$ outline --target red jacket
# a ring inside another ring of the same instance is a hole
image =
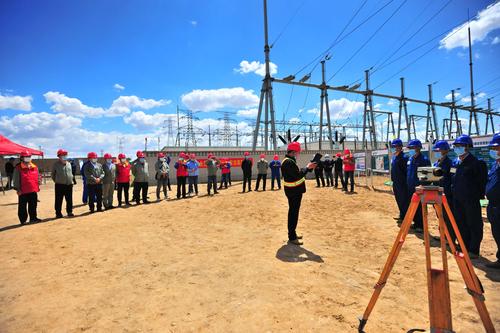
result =
[[[222,163],[221,166],[221,173],[224,174],[229,174],[230,172],[230,168],[228,167],[228,163],[226,162],[227,163]]]
[[[130,181],[130,171],[131,167],[130,163],[126,162],[125,164],[120,163],[116,164],[116,171],[117,173],[116,178],[116,182],[119,183],[129,183]]]
[[[16,190],[22,194],[26,194],[35,192],[39,192],[39,174],[37,166],[33,163],[30,162],[28,166],[24,163],[19,163],[15,169],[18,173],[18,177],[19,185],[17,185],[15,180]]]
[[[348,154],[350,155],[345,155],[343,161],[344,167],[344,171],[355,171],[355,162],[353,157],[352,154]]]
[[[185,162],[183,162],[177,161],[174,166],[177,170],[176,171],[176,176],[179,177],[187,177],[188,175],[187,167],[186,166]]]

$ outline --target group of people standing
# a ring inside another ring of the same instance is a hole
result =
[[[489,145],[490,155],[495,161],[490,171],[488,172],[486,163],[474,156],[471,152],[473,141],[469,135],[460,135],[453,143],[453,150],[457,155],[457,159],[451,160],[448,155],[451,149],[448,141],[442,140],[436,141],[432,148],[435,159],[433,166],[442,168],[443,175],[438,184],[443,190],[454,216],[465,245],[471,257],[475,258],[479,257],[481,244],[483,237],[483,223],[480,199],[488,198],[487,217],[491,224],[492,232],[498,248],[500,248],[500,132],[493,136]],[[411,199],[416,187],[420,184],[417,174],[418,167],[432,166],[429,158],[422,154],[422,144],[418,139],[410,140],[407,146],[409,153],[403,153],[403,143],[400,139],[396,139],[391,142],[392,157],[391,166],[391,177],[394,195],[399,209],[399,216],[395,218],[399,224],[403,221]],[[420,204],[414,218],[412,227],[417,232],[422,232],[423,224]],[[500,269],[500,250],[497,250],[497,261],[486,265],[492,268]],[[449,216],[444,212],[445,222],[450,225]],[[449,227],[452,239],[456,240],[456,236]]]
[[[339,178],[343,191],[348,194],[354,193],[354,181],[355,161],[353,156],[349,149],[345,149],[343,155],[339,152],[332,159],[329,154],[325,154],[324,159],[317,162],[314,170],[317,186],[315,187],[333,187],[338,188],[338,182]],[[326,186],[325,183],[325,177],[326,179]],[[350,188],[348,188],[350,182]]]

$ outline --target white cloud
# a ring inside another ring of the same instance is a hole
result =
[[[446,100],[451,101],[452,99],[452,93],[450,93],[446,95],[445,98]],[[462,95],[459,92],[455,92],[455,100],[456,100]]]
[[[487,94],[483,92],[479,92],[481,93],[476,94],[476,98],[482,98],[486,97]]]
[[[137,111],[139,112],[134,112],[129,115],[124,117],[124,122],[131,125],[136,128],[140,130],[157,130],[165,126],[165,122],[168,118],[172,118],[176,117],[176,114],[162,114],[164,113],[147,114],[142,111]]]
[[[379,110],[381,109],[383,105],[379,103],[378,103],[374,105],[374,109]]]
[[[483,41],[489,33],[499,28],[500,28],[500,2],[496,2],[485,9],[479,12],[477,18],[474,20],[470,21],[472,43],[479,41]],[[454,29],[440,41],[440,47],[449,50],[459,47],[466,48],[468,47],[468,30],[466,29],[467,23],[464,23]]]
[[[234,88],[225,88],[209,90],[202,90],[196,89],[186,94],[182,95],[181,99],[184,105],[195,111],[212,111],[225,108],[244,108],[255,107],[259,102],[259,97],[254,94],[253,90],[246,90],[240,87]]]
[[[170,104],[172,102],[169,100],[163,100],[145,99],[135,96],[120,96],[114,100],[111,106],[108,110],[107,116],[122,115],[130,113],[132,109],[142,109],[146,110]]]
[[[354,101],[341,97],[343,98],[331,100],[329,103],[330,112],[332,119],[336,120],[345,119],[355,116],[358,114],[363,112],[364,108],[364,103],[359,101]]]
[[[493,45],[499,44],[500,42],[500,37],[496,36],[497,37],[494,37],[491,43]]]
[[[100,107],[91,107],[84,104],[77,98],[68,97],[62,93],[50,91],[44,94],[47,103],[52,104],[51,109],[56,112],[78,117],[99,117],[105,114],[105,110]]]
[[[289,122],[294,123],[299,123],[300,121],[300,119],[296,117],[292,117],[294,118],[290,118],[289,121]]]
[[[26,111],[31,111],[32,107],[31,103],[33,99],[32,98],[31,96],[20,96],[4,95],[0,93],[0,110],[5,110],[5,109],[9,110]]]
[[[194,27],[195,27],[199,24],[198,23],[196,20],[192,20],[188,22]]]
[[[115,90],[120,91],[124,90],[125,88],[124,86],[118,83],[115,83],[113,87],[114,87]]]
[[[258,113],[258,109],[257,108],[253,108],[251,109],[245,109],[237,111],[237,116],[245,117],[249,117],[251,118],[256,117]]]
[[[18,114],[12,117],[8,117],[6,116],[0,117],[0,132],[4,133],[7,137],[12,136],[19,137],[25,139],[50,139],[55,137],[60,130],[71,130],[72,128],[80,126],[82,122],[81,119],[61,113],[55,114],[44,112],[36,113]]]
[[[50,91],[44,94],[47,103],[52,104],[51,109],[56,112],[79,117],[88,117],[95,118],[103,116],[118,116],[128,114],[130,113],[132,109],[137,109],[139,108],[147,110],[152,108],[167,105],[172,101],[166,100],[145,99],[135,96],[120,96],[114,100],[110,108],[108,110],[101,107],[91,107],[84,104],[77,98],[69,97],[59,92]]]
[[[477,92],[475,100],[481,99],[485,97],[486,95],[486,93],[482,92],[478,93]],[[470,96],[466,96],[462,98],[461,97],[461,102],[465,103],[469,103],[471,102],[471,98]],[[450,100],[451,98],[451,93],[450,95]]]
[[[240,68],[234,70],[242,74],[254,73],[263,77],[265,76],[265,63],[260,63],[259,61],[255,61],[249,62],[246,60],[244,60],[240,62]],[[271,62],[270,63],[269,65],[270,69],[270,74],[273,75],[277,74],[277,69],[278,69],[277,65]]]
[[[396,105],[397,100],[396,99],[392,99],[392,98],[388,100],[387,105],[391,106]]]

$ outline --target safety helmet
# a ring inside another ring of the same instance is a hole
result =
[[[330,157],[330,155],[328,154],[326,154],[324,155],[325,159],[329,159]]]
[[[208,155],[208,159],[210,159],[214,157],[214,155],[210,153]]]
[[[186,156],[187,155],[183,152],[182,151],[179,155],[179,158],[185,158]]]
[[[142,151],[138,150],[136,153],[136,156],[139,158],[144,158],[145,156],[145,155]]]
[[[126,155],[122,153],[121,152],[118,156],[118,159],[125,159],[126,157]]]
[[[345,149],[344,151],[344,155],[348,155],[352,153],[350,151],[349,149]]]
[[[439,140],[434,144],[433,149],[434,151],[443,150],[450,150],[450,147],[447,141],[445,140]]]
[[[279,156],[278,155],[274,155],[273,159],[275,160],[279,160]]]
[[[260,154],[260,158],[265,158],[265,154]]]
[[[500,133],[495,133],[497,134],[494,134],[492,139],[489,144],[488,147],[496,147],[500,146]]]
[[[164,158],[165,156],[165,154],[161,152],[160,151],[157,155],[158,158]]]
[[[248,152],[244,152],[244,156],[248,156],[251,154]]]
[[[298,142],[292,142],[288,144],[287,149],[289,151],[294,151],[298,153],[300,153],[301,149],[300,143]]]
[[[194,159],[195,159],[196,155],[193,153],[192,152],[189,156],[189,158]]]
[[[28,150],[24,150],[20,152],[20,157],[30,157],[32,155]]]
[[[112,159],[112,155],[108,153],[105,153],[103,157],[106,159]]]
[[[57,152],[57,156],[60,157],[58,156],[63,156],[68,155],[68,152],[63,149],[59,149]]]
[[[463,134],[456,138],[454,142],[453,141],[453,145],[464,145],[469,147],[473,147],[473,142],[471,137],[465,134]]]
[[[340,153],[336,153],[336,157],[341,157],[341,153],[339,152]]]
[[[416,139],[411,139],[413,140],[410,140],[407,146],[409,148],[422,148],[422,144],[420,140]]]
[[[89,160],[90,159],[93,159],[98,157],[96,153],[94,152],[89,152],[87,156]]]
[[[402,147],[403,145],[403,143],[401,139],[397,138],[391,141],[391,146],[394,147]]]

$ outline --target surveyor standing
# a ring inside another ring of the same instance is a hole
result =
[[[21,224],[25,224],[29,214],[30,223],[36,223],[41,221],[37,216],[37,207],[38,197],[36,193],[40,191],[39,184],[39,174],[37,166],[31,161],[31,154],[27,151],[22,151],[20,154],[20,163],[16,165],[13,175],[13,187],[16,191],[18,196],[18,217]]]
[[[123,191],[125,201],[125,205],[130,206],[129,197],[130,177],[131,165],[126,158],[126,154],[120,153],[118,156],[119,161],[116,165],[116,174],[117,192],[118,206],[122,206],[122,193]]]
[[[207,177],[208,175],[207,184],[207,191],[208,195],[211,195],[211,190],[213,186],[214,194],[218,194],[217,187],[217,173],[218,167],[220,163],[213,154],[208,154],[208,158],[205,162],[205,164],[207,168]]]
[[[133,192],[133,198],[138,206],[140,203],[141,195],[142,193],[142,200],[144,204],[150,203],[149,202],[147,197],[148,193],[149,171],[149,167],[147,162],[145,158],[145,154],[141,151],[137,151],[136,155],[137,159],[133,163],[131,169],[132,173],[134,177]]]
[[[467,135],[461,135],[453,143],[455,152],[458,156],[453,162],[450,171],[452,175],[453,212],[461,235],[469,254],[472,259],[478,258],[480,251],[480,247],[483,237],[483,224],[480,201],[484,196],[488,173],[486,164],[470,153],[470,149],[474,145],[471,137]]]
[[[188,176],[188,185],[189,183],[188,194],[192,195],[193,191],[197,196],[198,194],[198,187],[199,167],[199,163],[196,159],[196,158],[195,154],[190,154],[189,156],[189,160],[186,165],[187,166]]]
[[[259,162],[257,162],[257,170],[258,172],[256,184],[255,191],[258,191],[260,183],[261,179],[262,180],[263,186],[263,191],[266,191],[266,185],[267,173],[269,165],[267,161],[264,154],[262,154],[261,153]]]
[[[271,190],[274,190],[274,185],[276,179],[278,190],[282,189],[281,188],[281,176],[280,172],[281,166],[281,162],[278,155],[274,155],[273,159],[274,160],[269,163],[269,167],[271,170]]]
[[[96,202],[98,212],[102,212],[102,199],[103,191],[102,182],[105,175],[103,168],[101,164],[97,162],[97,154],[93,152],[88,153],[88,157],[89,163],[84,164],[84,172],[86,180],[88,192],[88,200],[90,212],[94,214],[95,208],[95,204]]]
[[[68,152],[60,148],[57,153],[58,160],[52,165],[51,177],[55,185],[55,201],[54,205],[56,218],[62,218],[62,208],[63,198],[66,202],[66,212],[68,217],[73,217],[73,202],[72,198],[73,192],[73,183],[74,177],[72,165],[67,160]]]
[[[394,217],[400,225],[404,219],[409,203],[407,179],[407,170],[408,158],[403,151],[403,143],[401,139],[397,138],[391,142],[391,152],[392,156],[391,163],[391,175],[392,187],[396,202],[398,206],[399,213],[398,217]]]
[[[489,221],[491,225],[492,234],[497,246],[497,250],[496,255],[497,261],[486,264],[487,267],[491,268],[500,269],[500,133],[496,133],[489,144],[489,151],[490,155],[495,161],[488,175],[488,181],[486,187],[486,197],[488,198],[487,215]]]
[[[327,187],[333,186],[334,185],[333,178],[333,173],[332,171],[334,166],[334,162],[331,158],[329,154],[325,154],[325,159],[323,162],[324,171],[326,179]]]
[[[281,169],[284,180],[284,191],[287,198],[289,206],[288,215],[288,239],[290,244],[300,245],[304,244],[301,242],[302,236],[297,235],[296,230],[303,193],[306,193],[305,177],[307,173],[313,170],[316,166],[316,164],[311,162],[307,164],[306,168],[299,168],[296,162],[296,158],[301,150],[299,142],[293,142],[287,145],[287,153],[282,163]]]
[[[315,177],[316,181],[316,187],[325,187],[324,170],[324,168],[323,161],[319,160],[317,163],[316,167],[314,170]],[[321,180],[321,184],[320,182]]]
[[[250,155],[248,151],[244,153],[244,158],[241,164],[241,168],[243,173],[243,191],[241,192],[245,193],[246,187],[247,183],[248,185],[248,191],[250,192],[252,191],[251,186],[252,168],[253,164],[252,160],[249,155]]]
[[[350,190],[349,194],[354,192],[354,179],[355,163],[354,158],[349,149],[345,149],[344,152],[343,164],[344,168],[344,190],[347,194],[348,192],[348,184],[350,180]]]
[[[415,191],[416,186],[420,185],[420,183],[417,175],[417,171],[419,167],[425,167],[431,165],[429,159],[421,153],[422,145],[421,141],[417,139],[409,140],[408,146],[409,150],[409,158],[407,170],[407,175],[408,197],[410,202],[412,196]],[[421,205],[419,205],[414,216],[414,225],[411,227],[418,232],[422,232],[423,228],[422,212]]]
[[[113,199],[115,186],[116,176],[116,166],[113,162],[113,158],[111,154],[107,153],[104,156],[105,162],[103,168],[105,174],[103,180],[103,205],[106,210],[114,208],[113,203]]]
[[[341,156],[341,153],[337,153],[336,156],[334,166],[335,187],[336,188],[338,188],[338,180],[340,177],[341,186],[343,190],[345,186],[344,187],[343,168],[343,160]]]
[[[155,164],[155,177],[157,181],[156,196],[157,200],[160,200],[160,193],[163,188],[164,199],[168,199],[168,194],[167,189],[169,173],[169,166],[166,161],[164,153],[160,152],[157,155],[157,160]]]

